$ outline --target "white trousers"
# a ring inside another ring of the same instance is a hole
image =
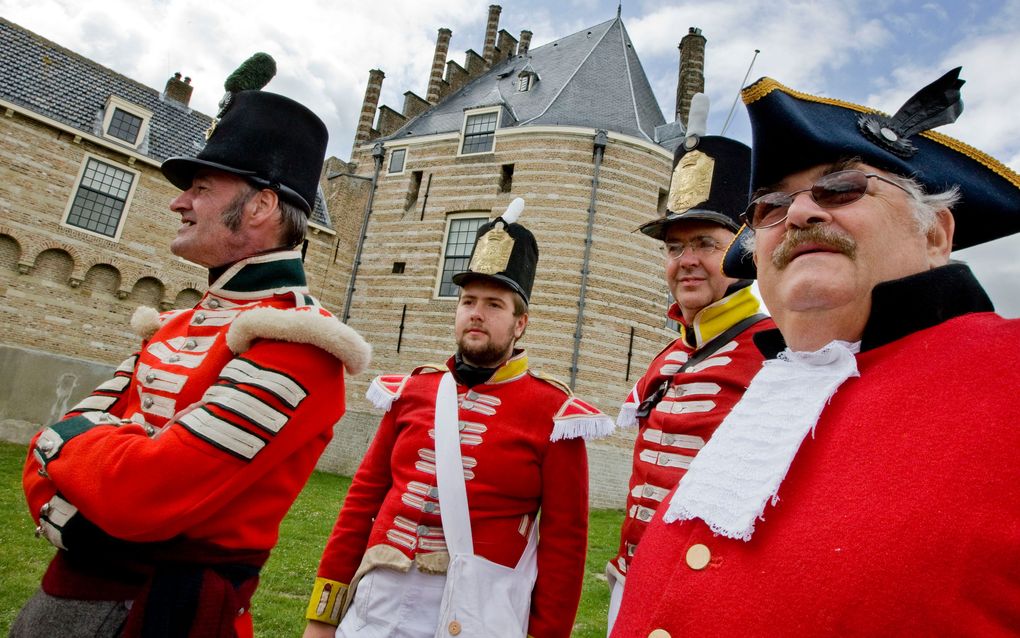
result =
[[[607,637],[611,634],[621,605],[624,589],[624,582],[616,579],[610,579],[610,588],[611,586],[608,614],[607,633]]]
[[[353,601],[339,625],[335,634],[337,638],[433,638],[436,633],[439,613],[446,579],[444,575],[423,574],[413,564],[407,573],[385,568],[376,568],[364,576],[358,584]]]

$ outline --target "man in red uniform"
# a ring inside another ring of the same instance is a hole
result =
[[[478,622],[439,616],[449,562],[447,513],[453,502],[440,494],[441,469],[437,472],[437,390],[446,372],[452,373],[456,386],[460,444],[474,553],[509,569],[518,566],[538,525],[537,561],[520,567],[538,569],[533,588],[519,593],[532,602],[518,636],[568,637],[581,593],[587,537],[588,481],[584,439],[612,432],[611,419],[572,395],[567,388],[530,370],[526,353],[515,345],[525,332],[538,252],[532,233],[503,216],[480,228],[469,269],[453,277],[461,289],[455,317],[456,354],[441,366],[422,366],[408,375],[384,375],[373,380],[367,398],[387,412],[351,486],[321,560],[307,612],[309,622],[304,636],[436,636],[438,628],[452,636],[514,635],[481,607],[475,610]],[[498,595],[485,583],[468,594],[490,602]]]
[[[739,227],[738,217],[746,204],[750,175],[750,148],[739,142],[722,137],[689,135],[675,153],[667,215],[639,227],[644,234],[662,241],[666,282],[675,300],[667,315],[678,323],[680,336],[655,356],[644,376],[637,382],[620,411],[616,424],[622,427],[638,426],[632,470],[618,554],[609,563],[606,570],[611,590],[608,625],[611,632],[622,596],[629,563],[647,526],[661,502],[683,476],[689,464],[735,404],[764,360],[752,342],[752,334],[775,326],[760,310],[759,300],[751,293],[751,279],[733,279],[722,272],[722,257]]]
[[[12,636],[252,636],[249,606],[260,568],[277,540],[279,523],[306,482],[344,410],[344,367],[355,373],[367,364],[370,349],[360,336],[328,313],[310,296],[298,250],[317,191],[327,134],[323,123],[307,108],[283,96],[254,90],[233,91],[198,158],[170,158],[162,166],[163,173],[183,191],[169,206],[182,220],[170,251],[209,268],[210,288],[195,308],[165,312],[139,308],[131,323],[142,339],[141,348],[118,367],[113,377],[32,441],[24,472],[25,495],[40,534],[58,548],[36,595],[26,605],[12,629]]]
[[[860,106],[795,92],[766,77],[744,90],[754,136],[753,185],[758,189],[744,216],[752,243],[734,242],[723,270],[734,276],[758,276],[761,293],[780,330],[758,334],[756,342],[770,358],[694,462],[647,531],[635,558],[614,636],[1015,636],[1020,622],[1020,405],[1014,395],[1020,384],[1020,321],[1000,318],[966,265],[951,262],[949,252],[1020,231],[1020,175],[982,152],[928,129],[953,121],[960,112],[958,68],[917,93],[892,118]]]

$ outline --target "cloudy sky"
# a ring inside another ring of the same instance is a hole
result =
[[[667,119],[672,119],[678,67],[678,42],[691,26],[700,27],[707,39],[706,90],[713,102],[709,133],[720,133],[729,118],[726,134],[749,143],[748,120],[741,104],[728,116],[753,59],[748,81],[767,75],[797,90],[863,103],[892,113],[917,89],[955,66],[963,66],[965,112],[958,122],[939,130],[980,148],[1020,171],[1020,0],[956,0],[936,2],[905,0],[626,0],[621,8],[624,22]],[[370,68],[386,72],[381,102],[400,111],[405,90],[424,96],[438,27],[452,29],[450,58],[463,63],[466,49],[482,50],[489,0],[294,0],[284,3],[261,0],[232,1],[182,0],[0,0],[1,16],[157,90],[176,70],[193,79],[192,107],[211,115],[222,93],[222,80],[244,59],[259,49],[274,55],[280,71],[268,88],[306,103],[325,119],[331,135],[330,154],[348,158]],[[533,31],[533,47],[615,17],[618,4],[615,0],[503,0],[499,26],[516,36],[524,29]],[[974,267],[1002,314],[1020,318],[1020,235],[957,253]]]

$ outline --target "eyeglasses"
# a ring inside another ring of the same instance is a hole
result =
[[[759,230],[780,224],[788,217],[789,208],[798,194],[809,192],[812,200],[821,208],[835,208],[848,205],[861,199],[867,192],[869,178],[874,178],[893,185],[909,193],[905,187],[895,181],[877,174],[854,170],[846,170],[824,175],[809,188],[798,190],[790,193],[780,192],[771,192],[754,199],[741,215],[742,221],[753,230]]]
[[[688,242],[665,242],[660,248],[665,256],[670,260],[674,260],[680,258],[690,248],[694,255],[702,257],[707,256],[719,249],[721,246],[720,242],[708,236],[699,236]]]

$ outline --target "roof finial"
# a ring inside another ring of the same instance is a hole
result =
[[[620,19],[622,11],[622,0],[618,3],[617,18]]]

